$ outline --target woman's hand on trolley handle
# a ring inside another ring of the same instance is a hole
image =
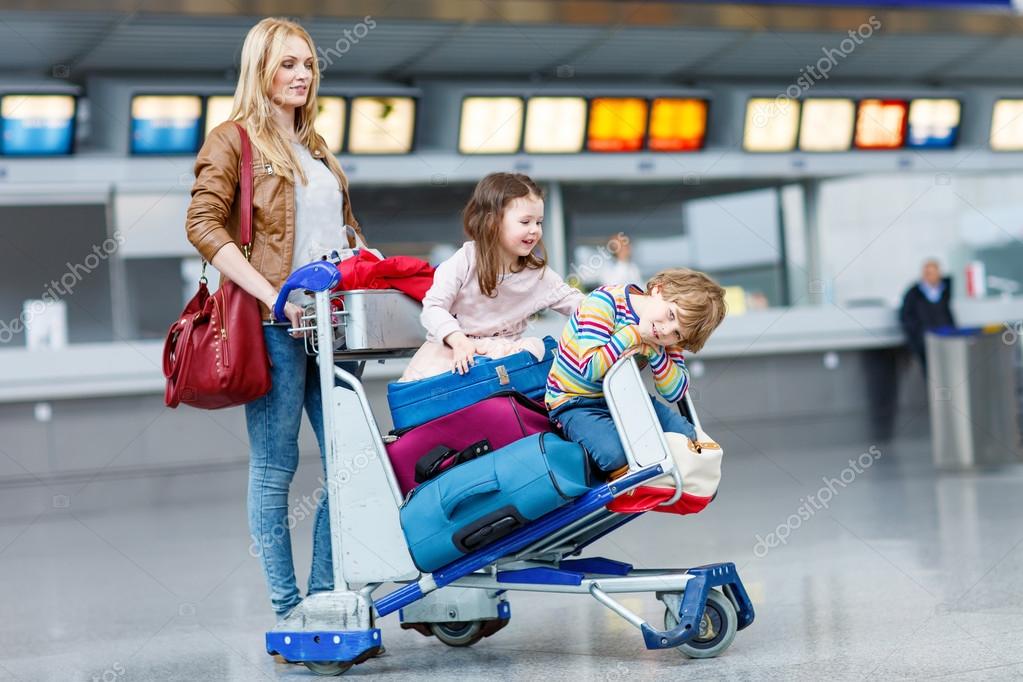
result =
[[[240,286],[248,293],[262,302],[272,311],[278,296],[278,291],[250,264],[236,244],[232,242],[225,245],[214,255],[211,263],[215,269]],[[283,310],[293,329],[301,326],[302,309],[289,301]],[[293,332],[292,336],[296,338],[301,337],[301,332]]]
[[[284,314],[288,321],[291,329],[296,329],[304,325],[301,320],[303,309],[294,303],[288,302],[284,308]],[[274,296],[266,303],[272,311],[280,292],[275,291]],[[306,333],[301,331],[292,331],[290,335],[294,338],[300,338]]]

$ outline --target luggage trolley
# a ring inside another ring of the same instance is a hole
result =
[[[434,635],[450,646],[467,646],[501,629],[511,617],[507,594],[516,591],[587,594],[639,629],[647,649],[677,648],[689,657],[716,657],[730,645],[736,632],[752,624],[755,610],[732,562],[683,569],[638,569],[627,563],[599,557],[577,558],[585,547],[639,515],[612,512],[605,505],[641,484],[668,472],[677,486],[669,505],[681,498],[682,483],[633,358],[618,361],[604,378],[605,393],[630,464],[625,476],[596,487],[571,502],[432,573],[421,573],[413,562],[398,518],[403,499],[360,379],[334,364],[338,360],[378,360],[412,355],[422,340],[421,334],[405,347],[394,347],[402,332],[378,334],[384,348],[365,347],[365,340],[374,336],[347,300],[345,310],[337,310],[337,297],[329,294],[340,278],[334,265],[320,261],[296,270],[282,289],[274,312],[280,320],[288,292],[299,288],[315,293],[315,301],[303,317],[310,352],[317,355],[322,389],[326,469],[335,589],[307,597],[288,620],[298,629],[266,633],[266,650],[305,666],[319,675],[338,675],[377,654],[383,641],[374,620],[399,611],[403,627]],[[652,592],[666,607],[662,631],[615,599],[615,594]],[[417,305],[407,299],[408,310],[385,309],[382,315],[410,315],[418,324]],[[684,406],[699,433],[700,422],[687,395]],[[381,598],[372,596],[385,582],[399,585]],[[346,350],[336,351],[342,338],[350,345]]]

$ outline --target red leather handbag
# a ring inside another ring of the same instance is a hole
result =
[[[240,405],[265,395],[271,388],[270,365],[266,350],[259,307],[256,299],[235,283],[225,279],[213,295],[208,292],[204,263],[197,293],[188,303],[178,320],[171,325],[166,338],[163,356],[163,369],[166,379],[165,404],[173,408],[182,403],[201,409],[216,409]],[[247,258],[252,240],[252,200],[253,184],[251,143],[243,127],[236,123],[241,139],[240,198],[241,246]]]

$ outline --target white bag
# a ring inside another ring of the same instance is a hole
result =
[[[681,434],[670,432],[664,433],[675,465],[681,476],[684,494],[708,498],[715,494],[720,483],[723,452],[722,447],[700,430],[697,434],[698,440],[694,442]],[[675,483],[669,473],[652,480],[649,485],[673,488]]]

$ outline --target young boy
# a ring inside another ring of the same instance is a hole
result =
[[[598,468],[609,474],[627,465],[626,456],[602,392],[603,377],[615,361],[628,354],[637,353],[649,362],[658,392],[671,404],[681,400],[688,388],[689,378],[681,350],[699,351],[725,316],[724,289],[704,273],[681,268],[661,271],[647,283],[646,294],[636,285],[607,286],[599,288],[586,297],[566,325],[559,343],[559,351],[548,378],[545,400],[552,421],[560,426],[568,438],[583,445]],[[695,440],[695,428],[677,411],[651,396],[659,420],[665,432],[677,432]]]

